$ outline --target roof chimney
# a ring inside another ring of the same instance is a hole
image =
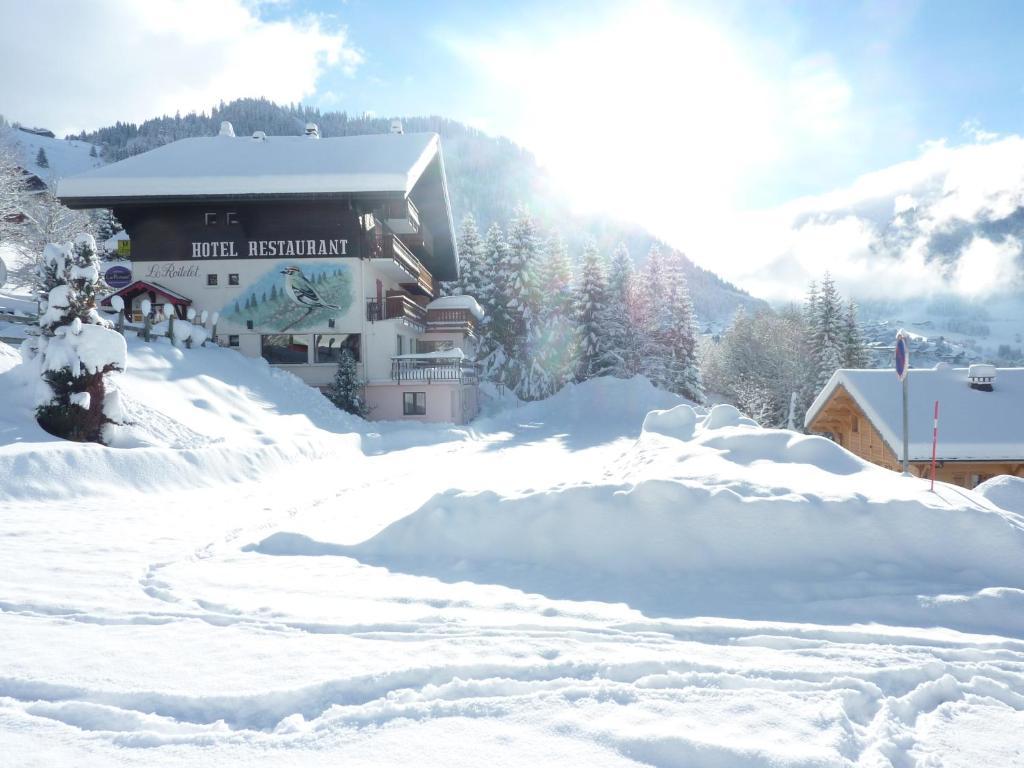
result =
[[[259,141],[266,141],[266,132],[257,130],[252,135],[252,139]]]
[[[971,364],[968,370],[968,379],[970,388],[981,391],[991,392],[994,388],[994,383],[996,376],[996,367],[991,364]]]
[[[305,136],[310,138],[319,139],[320,137],[319,129],[317,124],[310,122],[308,122],[305,127]]]
[[[396,119],[391,121],[390,134],[404,134],[404,129],[401,120]]]
[[[224,137],[235,137],[235,134],[232,123],[229,121],[223,121],[220,126],[219,134],[217,135]]]

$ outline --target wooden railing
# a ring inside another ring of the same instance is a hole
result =
[[[409,359],[392,359],[392,380],[397,382],[410,381],[423,381],[429,383],[436,381],[456,381],[466,384],[477,384],[479,377],[478,367],[476,363],[467,362],[459,358]]]
[[[477,319],[469,310],[458,308],[445,308],[443,309],[428,309],[426,319],[428,326],[438,330],[446,329],[472,333],[476,330]]]
[[[435,296],[433,277],[429,271],[403,242],[395,235],[386,229],[383,223],[378,218],[373,235],[374,241],[369,250],[370,259],[388,259],[394,261],[409,277],[409,283],[427,296]]]
[[[374,299],[367,299],[367,320],[371,322],[395,319],[407,319],[419,325],[425,325],[426,319],[426,310],[407,297],[400,295],[392,295],[380,300]]]

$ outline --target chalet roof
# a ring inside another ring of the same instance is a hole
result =
[[[992,393],[969,388],[966,369],[941,366],[934,369],[913,369],[909,371],[909,460],[926,461],[931,459],[934,402],[941,403],[937,459],[944,461],[1024,460],[1024,368],[998,368]],[[865,370],[840,369],[835,373],[811,405],[805,417],[805,426],[810,426],[823,412],[839,387],[846,390],[897,456],[902,455],[902,417],[901,384],[891,369]]]
[[[126,159],[59,180],[56,195],[71,209],[161,204],[201,200],[294,199],[354,196],[392,196],[412,199],[430,233],[432,255],[424,260],[437,280],[455,280],[458,276],[457,248],[439,136],[435,132],[349,136],[315,139],[304,136],[235,137],[226,135],[182,139]]]
[[[159,198],[209,196],[353,193],[392,193],[409,194],[431,162],[439,155],[440,143],[436,133],[364,135],[316,139],[300,136],[269,136],[262,138],[224,136],[185,138],[138,155],[61,180],[58,185],[58,197],[78,203],[91,199],[99,200],[155,197]]]
[[[141,293],[151,292],[162,296],[173,304],[184,306],[191,304],[192,300],[173,290],[152,282],[137,280],[118,290],[100,301],[102,306],[111,306],[111,296],[117,295],[126,298],[132,298]]]

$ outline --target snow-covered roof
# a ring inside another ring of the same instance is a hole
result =
[[[937,459],[946,461],[991,460],[1011,460],[1024,458],[1024,368],[997,368],[993,392],[979,391],[968,386],[968,369],[942,366],[933,369],[913,369],[909,371],[909,459],[915,461],[931,460],[931,451],[934,402],[940,402],[940,416]],[[902,385],[891,369],[865,370],[842,369],[835,373],[806,412],[805,425],[811,425],[840,386],[846,390],[897,456],[902,455]]]
[[[472,314],[481,322],[484,318],[484,311],[480,305],[474,297],[467,295],[453,295],[438,298],[432,301],[427,305],[426,309],[462,309],[467,310]]]
[[[58,196],[79,202],[92,198],[122,198],[257,194],[311,194],[381,192],[408,194],[439,151],[439,136],[434,133],[345,136],[315,140],[302,136],[269,136],[263,138],[220,136],[181,139],[133,157],[59,181]]]
[[[102,300],[101,306],[111,306],[110,298],[115,295],[123,297],[131,296],[134,297],[140,293],[152,291],[154,293],[162,295],[175,304],[188,305],[192,303],[191,299],[173,290],[152,282],[140,280],[136,280],[130,284],[118,290]]]

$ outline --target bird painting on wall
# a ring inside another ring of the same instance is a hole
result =
[[[293,302],[310,310],[322,308],[340,310],[339,306],[326,302],[320,295],[313,283],[305,277],[299,268],[295,266],[289,266],[282,270],[281,274],[285,276],[285,289],[288,296]]]
[[[285,292],[292,302],[307,309],[305,314],[281,330],[282,332],[304,321],[310,314],[319,309],[328,309],[339,310],[340,306],[326,302],[311,281],[305,277],[299,268],[295,266],[288,266],[280,272],[284,277]]]

